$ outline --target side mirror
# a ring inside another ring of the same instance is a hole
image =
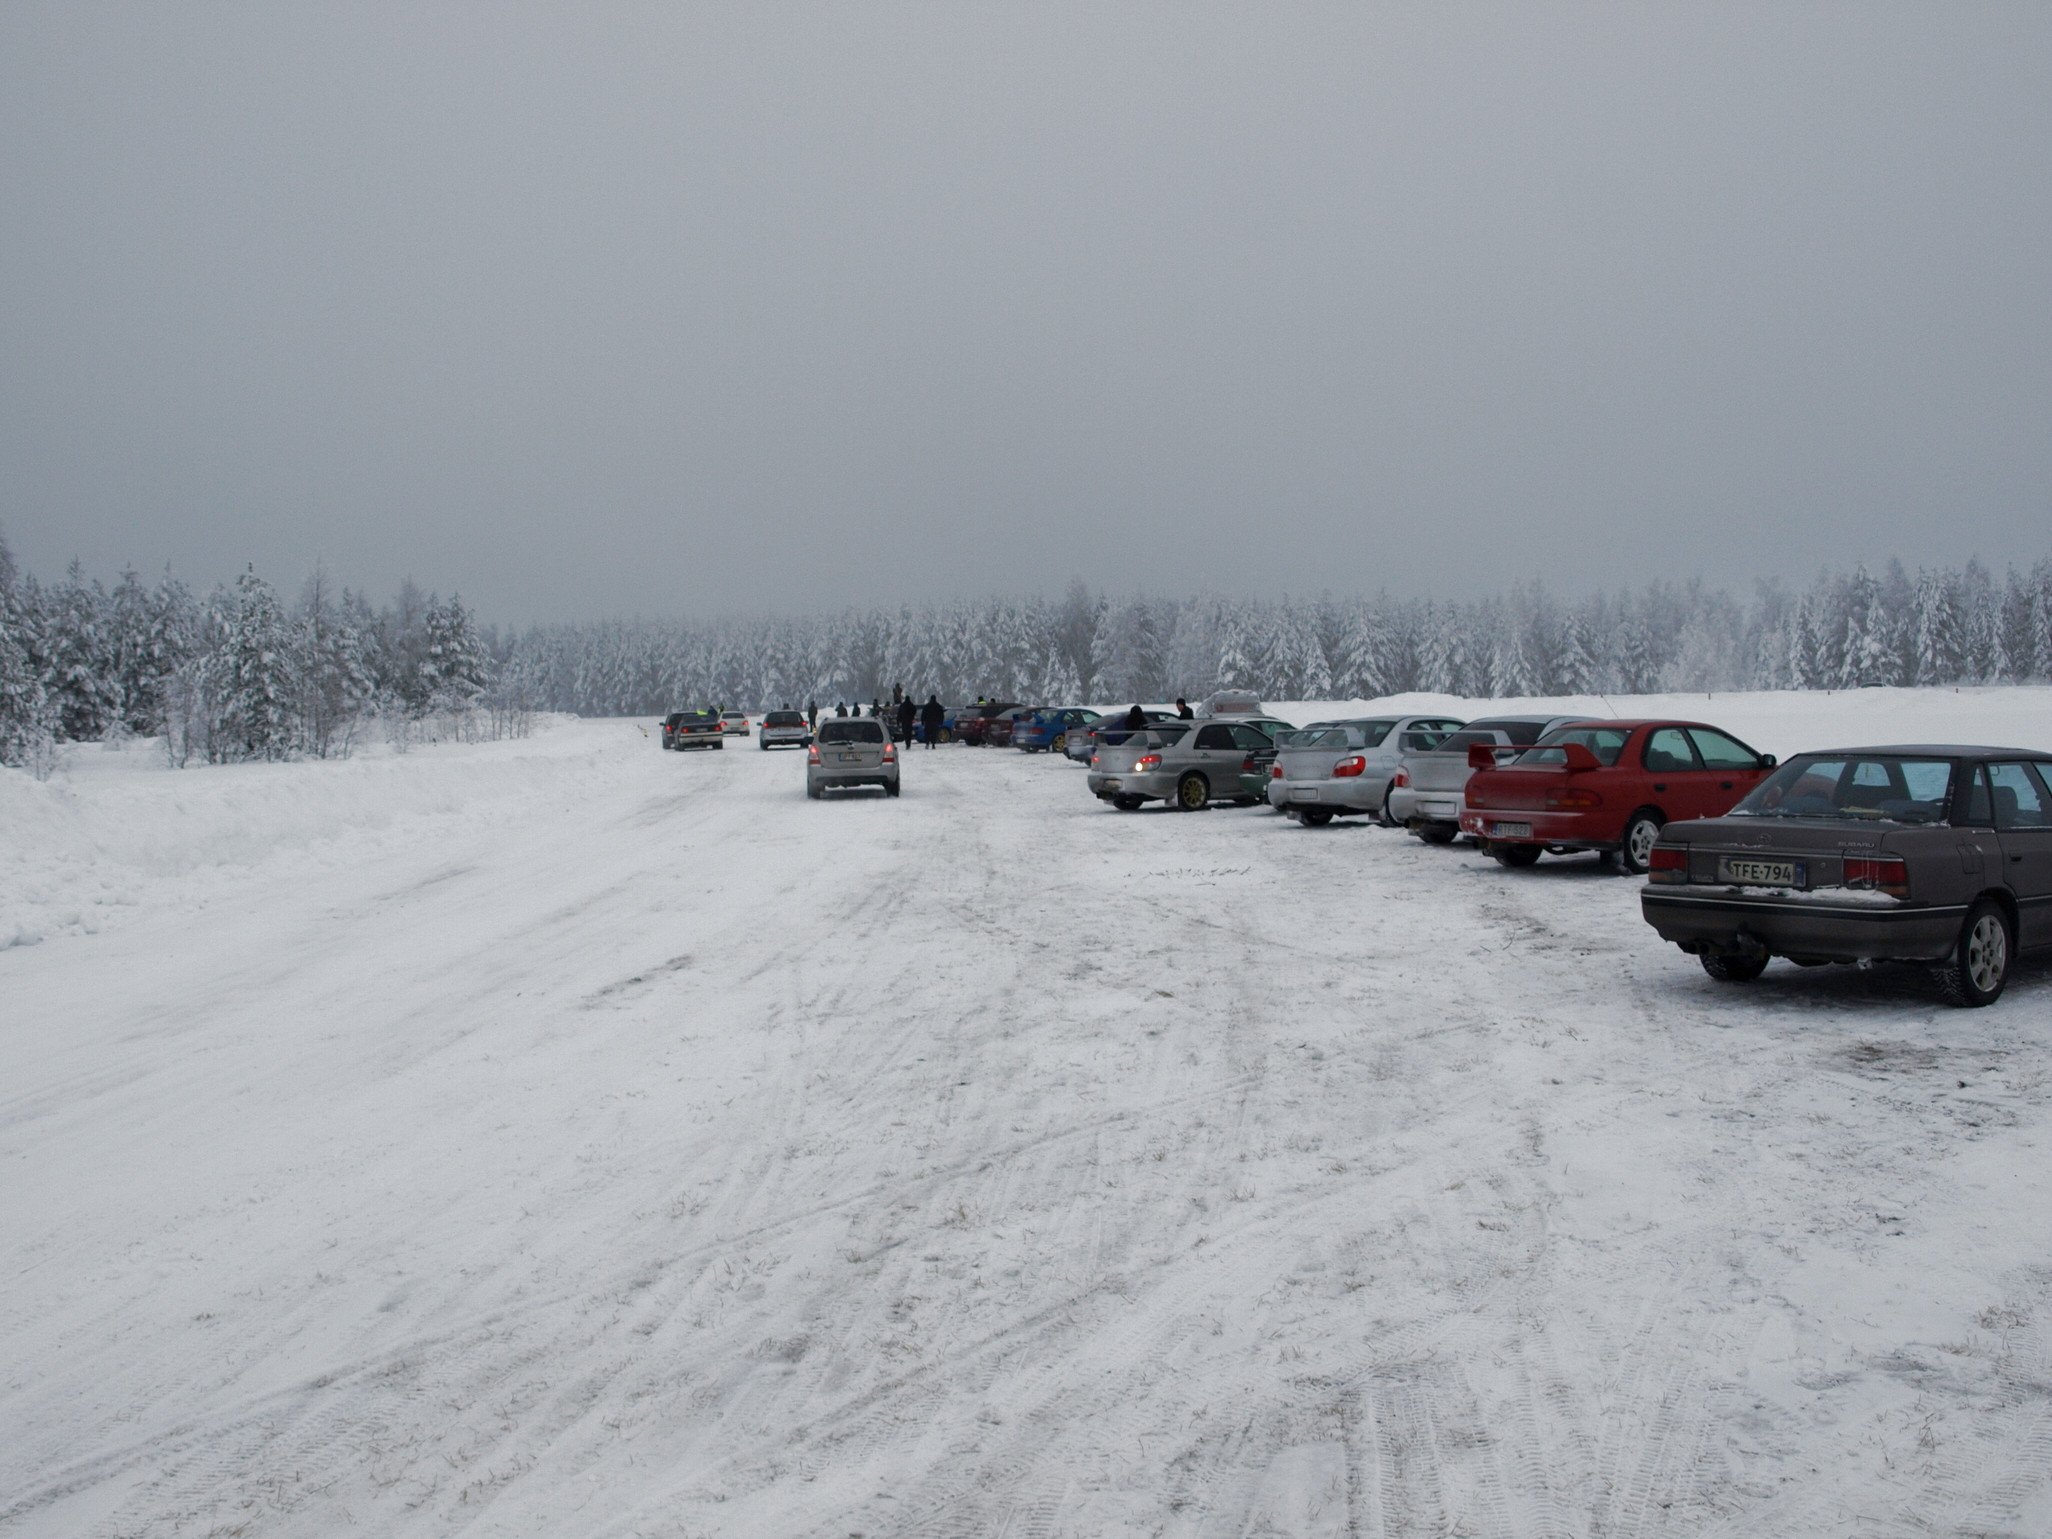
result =
[[[1577,773],[1601,769],[1603,766],[1601,761],[1586,745],[1571,742],[1563,746],[1565,765],[1569,772]]]
[[[1765,769],[1773,769],[1779,764],[1776,756],[1772,754],[1765,754],[1760,756],[1760,768]]]
[[[1486,743],[1475,743],[1468,746],[1467,763],[1470,769],[1485,769],[1494,767],[1496,760],[1493,746]]]

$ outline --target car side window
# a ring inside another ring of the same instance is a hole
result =
[[[1961,823],[1971,826],[1990,826],[1993,821],[1992,800],[1989,787],[1988,773],[1985,766],[1974,766],[1965,795]]]
[[[1699,767],[1687,735],[1680,728],[1663,728],[1655,731],[1648,738],[1643,753],[1643,765],[1650,772],[1677,772],[1694,770]]]
[[[1229,729],[1237,746],[1244,750],[1252,751],[1273,747],[1270,739],[1258,729],[1249,726],[1236,724]]]
[[[1759,766],[1759,757],[1734,739],[1720,732],[1705,728],[1690,728],[1689,733],[1700,755],[1704,767],[1714,770],[1735,769],[1753,769]]]
[[[2048,816],[2047,800],[2041,784],[2029,765],[2022,763],[1989,765],[1995,826],[2002,830],[2052,826],[2052,816]]]
[[[1230,730],[1225,724],[1213,723],[1200,728],[1193,746],[1198,750],[1231,750],[1235,747]]]

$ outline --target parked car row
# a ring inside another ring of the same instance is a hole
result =
[[[1620,871],[1649,878],[1639,898],[1644,920],[1721,982],[1754,980],[1775,956],[1802,966],[1902,962],[1925,965],[1948,1001],[1982,1006],[2001,996],[2015,956],[2052,949],[2052,752],[1953,745],[1871,747],[1804,753],[1783,764],[1715,725],[1686,720],[1501,715],[1467,723],[1434,713],[1322,721],[1298,729],[1249,701],[1195,718],[1158,710],[1102,716],[1086,708],[983,703],[951,713],[943,732],[961,742],[1088,758],[1090,792],[1123,813],[1156,801],[1178,810],[1265,803],[1311,829],[1345,816],[1366,816],[1440,845],[1464,836],[1507,868],[1532,867],[1545,854],[1591,853]],[[830,718],[811,735],[800,712],[772,712],[762,721],[762,747],[789,740],[807,746],[807,794],[872,784],[899,795],[899,756],[882,720]],[[676,712],[664,720],[664,748],[720,747],[729,728],[718,712]]]

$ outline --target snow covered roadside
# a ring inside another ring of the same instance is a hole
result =
[[[379,744],[347,758],[315,763],[208,766],[172,770],[154,739],[70,746],[59,773],[44,783],[22,773],[0,771],[0,950],[65,934],[92,933],[155,901],[187,908],[241,887],[256,874],[291,867],[310,879],[335,860],[358,861],[416,837],[427,819],[436,826],[503,815],[508,808],[589,779],[603,759],[590,736],[551,730],[572,719],[542,717],[530,738],[493,743],[420,745],[402,756]],[[615,731],[640,737],[640,724],[615,723]]]
[[[1946,1011],[1912,974],[1776,968],[1745,989],[1714,985],[1638,920],[1635,884],[1568,860],[1523,872],[1358,825],[1308,831],[1264,811],[1109,813],[1085,794],[1079,767],[995,750],[914,751],[903,798],[807,802],[797,754],[666,754],[619,722],[570,724],[463,777],[429,754],[397,759],[349,838],[299,843],[341,813],[291,814],[329,765],[280,766],[247,821],[284,832],[222,867],[173,801],[154,804],[170,862],[119,923],[0,953],[0,1534],[734,1534],[1958,1534],[2051,1529],[2044,1384],[2052,1379],[2052,1173],[2045,1164],[2052,973],[2034,964],[1992,1011]],[[1800,701],[1804,734],[1692,705],[1768,750],[1938,735],[1899,700],[1878,723],[1859,696]]]

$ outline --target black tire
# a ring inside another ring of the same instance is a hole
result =
[[[1749,982],[1759,977],[1766,967],[1768,958],[1764,955],[1715,955],[1704,952],[1699,959],[1704,970],[1710,977],[1719,981],[1739,983]]]
[[[815,800],[822,799],[822,788],[816,785],[808,784],[807,791],[808,797]]]
[[[900,795],[900,783],[896,781],[888,782],[885,788],[888,796],[895,798]]]
[[[1652,845],[1656,841],[1663,822],[1658,813],[1648,809],[1640,809],[1627,820],[1617,855],[1617,867],[1626,875],[1642,875],[1648,870]]]
[[[1323,827],[1332,822],[1334,815],[1333,810],[1321,808],[1304,808],[1298,810],[1298,818],[1303,825],[1311,827]]]
[[[1536,844],[1512,843],[1495,843],[1490,848],[1488,853],[1502,865],[1508,868],[1521,868],[1535,865],[1543,851],[1543,847]]]
[[[1415,830],[1416,835],[1427,844],[1443,846],[1452,844],[1458,834],[1458,826],[1440,823],[1426,823]]]
[[[714,741],[712,746],[717,750],[724,750],[724,740]]]
[[[1991,1004],[2003,993],[2014,950],[2014,935],[2006,912],[1995,900],[1982,898],[1970,908],[1951,954],[1930,970],[1941,996],[1954,1006],[1976,1008]]]
[[[1111,799],[1115,809],[1124,812],[1136,811],[1143,803],[1143,798],[1130,795],[1118,795]]]
[[[1391,797],[1393,790],[1392,786],[1386,788],[1376,818],[1377,825],[1388,828],[1399,827],[1391,812]]]
[[[1171,806],[1177,810],[1186,811],[1202,810],[1210,801],[1210,787],[1207,779],[1199,773],[1193,772],[1184,775],[1179,782]]]

